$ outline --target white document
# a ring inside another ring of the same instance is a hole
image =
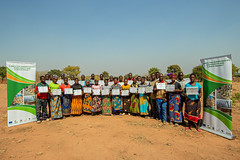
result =
[[[123,82],[122,82],[117,83],[121,86],[125,83]]]
[[[198,87],[186,87],[186,94],[189,95],[198,95]]]
[[[166,84],[164,83],[156,83],[156,88],[159,90],[165,90],[166,88]]]
[[[85,87],[83,88],[84,92],[85,93],[89,93],[90,95],[92,90],[91,89],[93,88],[89,87]]]
[[[48,85],[54,81],[51,80],[47,80],[45,81]]]
[[[175,85],[171,85],[170,84],[166,85],[166,91],[169,92],[173,92],[175,89]]]
[[[92,92],[93,90],[93,95],[101,95],[100,92],[102,90],[98,89],[93,89]]]
[[[102,95],[109,95],[110,93],[110,89],[104,89],[101,91]]]
[[[39,94],[40,93],[48,93],[48,87],[46,86],[42,86],[38,87]]]
[[[130,85],[134,82],[132,80],[128,80],[128,84]]]
[[[68,82],[71,86],[76,82],[74,80],[69,80]]]
[[[146,88],[144,87],[139,87],[138,89],[138,93],[143,94],[146,92]]]
[[[130,87],[130,93],[137,93],[137,90],[139,90],[135,87]]]
[[[74,95],[77,96],[82,95],[82,90],[80,89],[76,90],[74,90]]]
[[[104,80],[99,80],[99,85],[103,86],[104,84]]]
[[[146,93],[153,93],[153,86],[147,86],[146,89]]]
[[[80,83],[83,87],[85,85],[85,81],[79,81],[79,85]]]
[[[122,96],[129,96],[129,90],[122,90],[121,95]]]
[[[61,95],[61,89],[53,89],[52,92],[53,95]]]
[[[108,82],[108,85],[111,86],[115,83],[113,82]]]
[[[64,94],[73,94],[73,88],[65,88],[64,90]]]
[[[120,95],[120,89],[112,89],[112,95]]]
[[[149,81],[145,81],[145,84],[148,85],[151,83]]]

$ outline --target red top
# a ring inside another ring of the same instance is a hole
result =
[[[133,79],[132,77],[132,79],[128,78],[127,80],[131,80],[132,82]]]
[[[64,89],[67,88],[71,88],[70,84],[69,83],[66,87],[65,84],[61,84],[60,89],[62,89],[62,92],[64,92]]]
[[[49,93],[38,93],[37,96],[37,98],[42,99],[47,99],[47,94]],[[38,91],[38,88],[36,84],[34,92]]]

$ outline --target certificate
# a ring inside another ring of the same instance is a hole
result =
[[[137,88],[135,87],[130,87],[130,93],[137,93]]]
[[[76,82],[74,80],[69,80],[68,82],[71,86]]]
[[[47,93],[48,91],[48,87],[46,86],[42,86],[38,87],[39,94],[40,93]]]
[[[52,80],[46,80],[45,82],[49,85],[51,82],[52,84]]]
[[[122,82],[117,83],[121,86],[125,83],[123,82]]]
[[[61,89],[52,89],[52,94],[55,95],[61,95]]]
[[[120,89],[112,89],[112,95],[120,95]]]
[[[64,94],[73,94],[73,88],[65,88],[64,90]]]
[[[145,87],[139,87],[138,89],[138,93],[143,94],[145,93],[146,89]]]
[[[164,83],[156,83],[156,88],[159,90],[165,90],[166,88],[166,84]]]
[[[89,87],[85,87],[83,88],[84,92],[84,93],[88,93],[91,94],[91,89],[93,88]]]
[[[110,89],[104,89],[101,91],[102,95],[109,95],[110,93]]]
[[[129,96],[129,90],[122,90],[121,95],[122,96]]]
[[[75,96],[82,95],[82,90],[80,89],[76,90],[74,90],[74,94]]]
[[[146,89],[146,93],[153,93],[153,86],[147,86]]]
[[[128,84],[131,85],[132,85],[133,81],[132,80],[128,80]]]
[[[170,84],[166,85],[166,91],[169,92],[174,92],[175,88],[175,85],[168,85]]]
[[[85,85],[85,81],[79,81],[79,85],[80,83],[83,87]]]
[[[99,80],[99,85],[103,86],[104,84],[104,80]]]
[[[93,95],[100,95],[100,89],[93,89],[92,92],[93,90]]]
[[[198,87],[186,87],[186,94],[189,95],[198,95]]]
[[[111,86],[115,83],[113,82],[108,82],[108,85]]]

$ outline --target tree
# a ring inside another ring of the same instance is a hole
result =
[[[237,73],[238,73],[240,68],[236,67],[233,63],[232,65],[232,76],[235,77]]]
[[[157,67],[153,67],[148,70],[149,75],[151,75],[153,73],[160,72],[160,71]]]
[[[77,75],[80,74],[81,70],[80,72],[80,67],[78,66],[71,66],[69,65],[63,69],[62,72],[66,74],[67,76],[74,75],[75,77],[79,76]]]
[[[170,65],[169,67],[168,65],[167,72],[168,73],[173,73],[177,75],[178,75],[179,72],[182,72],[181,67],[178,65]]]
[[[6,76],[6,67],[5,66],[1,66],[0,69],[0,75],[2,79],[2,83],[3,81],[3,80]]]
[[[202,80],[202,65],[197,65],[199,66],[195,66],[192,70],[192,72],[196,75],[196,79],[200,80],[201,82]]]
[[[103,76],[105,79],[108,78],[109,78],[109,73],[107,71],[103,71],[105,72],[102,72]]]
[[[54,75],[58,75],[56,76],[60,77],[62,73],[61,71],[57,69],[52,69],[54,70],[50,70],[47,74],[52,75],[50,74]]]

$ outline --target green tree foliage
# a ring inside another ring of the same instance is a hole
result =
[[[180,66],[178,65],[170,65],[169,67],[168,65],[167,72],[168,73],[173,73],[177,75],[179,72],[182,72],[182,70]]]
[[[52,69],[54,70],[50,70],[47,74],[52,75],[50,74],[54,75],[61,76],[62,72],[61,71],[57,69]]]
[[[78,66],[71,66],[69,65],[63,69],[62,72],[66,74],[67,76],[74,75],[76,77],[80,74],[81,70],[80,72],[80,67]]]
[[[232,65],[232,76],[235,77],[237,73],[238,73],[240,68],[236,67],[233,63]]]
[[[160,72],[160,71],[157,67],[153,67],[148,70],[149,75],[151,75],[153,73]]]
[[[3,83],[3,80],[6,76],[6,67],[5,66],[1,66],[0,69],[0,75]]]
[[[192,70],[192,72],[196,75],[196,79],[200,80],[201,82],[202,80],[202,65],[197,65],[199,66],[195,66]]]
[[[105,78],[109,78],[109,73],[107,71],[103,71],[102,73],[104,78],[107,79]]]

